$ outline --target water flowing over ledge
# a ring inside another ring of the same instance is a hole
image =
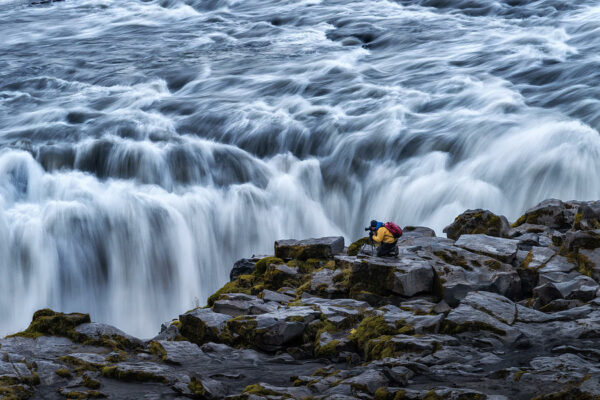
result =
[[[372,218],[431,226],[439,233],[448,220],[468,208],[487,207],[514,219],[527,208],[547,197],[600,199],[600,187],[596,184],[600,163],[598,68],[598,8],[593,1],[484,2],[398,1],[141,1],[89,0],[30,5],[25,1],[1,0],[0,5],[0,279],[5,294],[0,299],[0,333],[25,328],[32,311],[45,306],[72,312],[83,304],[95,320],[111,322],[136,335],[150,335],[161,321],[179,310],[200,303],[226,281],[229,266],[238,257],[269,252],[274,239],[342,234],[348,241],[357,238],[364,223]]]

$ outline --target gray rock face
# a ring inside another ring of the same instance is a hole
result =
[[[365,289],[375,293],[384,295],[391,293],[402,296],[410,297],[418,293],[429,293],[432,291],[434,274],[431,266],[424,260],[413,257],[414,258],[403,257],[399,259],[393,259],[372,257],[370,258],[353,260],[352,266],[353,270],[352,281],[352,285],[364,285]]]
[[[475,253],[486,255],[506,263],[510,263],[515,259],[518,248],[518,241],[513,239],[500,238],[479,234],[475,234],[471,235],[463,235],[456,241],[455,245]]]
[[[476,254],[460,247],[443,244],[435,244],[427,248],[416,251],[421,258],[430,259],[436,274],[435,293],[449,305],[455,307],[470,292],[479,290],[495,292],[510,298],[518,298],[523,289],[521,275],[512,266],[485,255]],[[534,278],[537,284],[537,274]]]
[[[202,344],[206,342],[218,340],[219,335],[222,333],[226,326],[226,322],[231,319],[230,315],[218,313],[208,309],[199,308],[178,316],[181,323],[181,334],[193,341],[195,344]]]
[[[233,267],[230,273],[230,281],[233,281],[242,275],[251,274],[254,270],[256,262],[255,260],[243,258],[235,262]]]
[[[510,227],[506,217],[497,215],[488,210],[478,209],[466,211],[455,219],[453,223],[445,227],[443,232],[447,234],[447,237],[454,240],[458,240],[461,235],[468,234],[484,234],[489,236],[502,237],[507,237],[509,232]]]
[[[462,304],[468,305],[475,309],[482,311],[494,317],[505,324],[512,325],[515,321],[517,317],[517,309],[515,304],[505,297],[495,293],[487,292],[472,292],[463,300]]]
[[[516,225],[520,225],[525,223],[539,225],[543,225],[553,229],[569,229],[573,226],[577,209],[579,206],[579,202],[565,202],[555,199],[549,199],[540,203],[534,207],[527,210],[525,214],[516,222]]]
[[[330,258],[337,254],[340,254],[344,249],[344,238],[340,236],[338,237],[328,237],[300,240],[280,240],[275,242],[274,248],[275,256],[284,259],[293,259],[305,260],[311,258]]]

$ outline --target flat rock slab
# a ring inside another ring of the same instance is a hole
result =
[[[278,305],[277,303],[265,302],[264,300],[256,298],[250,299],[221,299],[214,302],[213,311],[217,313],[224,314],[234,317],[242,315],[257,315],[273,311],[277,309]]]
[[[274,247],[275,257],[286,259],[296,259],[305,260],[311,258],[330,258],[337,254],[340,254],[344,249],[344,238],[341,236],[314,238],[303,240],[279,240],[274,243]]]
[[[467,235],[462,235],[455,243],[455,245],[476,253],[486,255],[506,263],[510,263],[515,259],[518,249],[519,240],[494,237],[481,234],[469,234]]]
[[[445,331],[448,333],[459,333],[469,331],[489,331],[501,335],[506,335],[510,330],[510,326],[487,313],[474,308],[467,304],[461,303],[460,306],[450,312],[444,321],[445,327]]]
[[[515,303],[504,297],[498,294],[489,292],[480,292],[478,291],[469,293],[462,303],[470,306],[478,310],[483,311],[493,316],[497,319],[507,324],[512,325],[515,321],[517,317],[517,309]]]
[[[262,299],[266,301],[268,301],[280,303],[288,303],[294,301],[295,298],[282,293],[276,292],[269,290],[265,289],[262,293]]]

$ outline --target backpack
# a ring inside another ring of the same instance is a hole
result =
[[[384,226],[393,236],[393,237],[397,239],[397,238],[401,237],[403,233],[401,228],[394,223],[392,222],[386,222]]]

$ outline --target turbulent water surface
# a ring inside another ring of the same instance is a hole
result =
[[[274,239],[339,234],[354,240],[370,218],[433,226],[438,232],[465,208],[486,207],[514,219],[525,208],[546,197],[599,199],[600,141],[597,130],[600,123],[600,2],[587,0],[456,0],[341,1],[313,0],[73,0],[40,5],[20,0],[0,0],[0,334],[25,328],[34,309],[50,307],[64,311],[89,311],[93,319],[112,323],[135,335],[153,336],[162,322],[199,303],[227,280],[229,268],[237,257],[270,252]]]

